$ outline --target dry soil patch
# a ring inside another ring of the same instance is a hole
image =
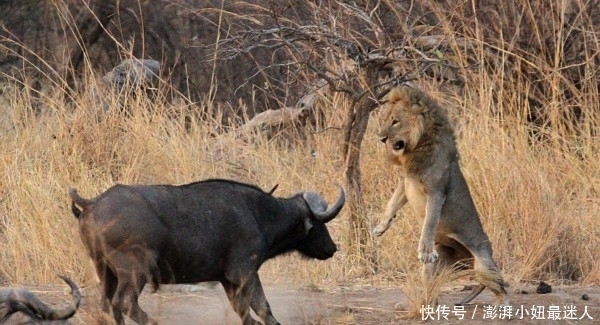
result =
[[[326,288],[313,288],[289,284],[287,285],[267,285],[264,290],[270,302],[275,316],[283,324],[362,324],[480,324],[484,322],[488,324],[505,324],[508,320],[503,318],[501,311],[496,311],[485,305],[494,301],[493,295],[487,290],[466,307],[461,319],[461,311],[452,305],[467,293],[460,287],[448,288],[440,298],[440,309],[423,312],[423,317],[407,319],[406,307],[408,301],[406,296],[399,288],[391,287],[359,286],[333,286]],[[511,324],[600,324],[600,287],[562,286],[553,286],[553,292],[548,294],[535,294],[536,285],[532,284],[511,289],[511,301],[515,315]],[[205,325],[242,324],[234,313],[220,285],[211,286],[164,286],[156,293],[144,292],[140,300],[141,305],[148,313],[162,324],[200,324]],[[83,289],[83,299],[80,311],[70,320],[70,324],[98,324],[98,294],[95,288]],[[44,300],[54,306],[64,306],[68,297],[68,290],[63,286],[46,285],[30,288]],[[20,315],[15,315],[5,324],[22,324],[26,319]],[[588,300],[581,299],[585,293]],[[429,318],[426,322],[421,318]]]

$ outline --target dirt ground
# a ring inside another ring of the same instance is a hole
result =
[[[503,324],[508,321],[507,313],[491,309],[487,304],[494,302],[493,294],[486,290],[469,305],[464,307],[463,319],[459,318],[462,311],[452,305],[467,294],[461,286],[447,288],[439,299],[440,307],[407,320],[407,297],[399,288],[366,286],[339,286],[327,288],[304,287],[292,284],[284,285],[265,285],[265,291],[275,316],[282,324],[309,324],[314,325],[337,324],[398,324],[402,325],[423,324],[479,324],[483,322],[490,324]],[[565,286],[553,287],[550,294],[536,294],[536,284],[510,288],[514,324],[600,324],[600,287]],[[240,320],[232,310],[220,284],[195,286],[164,286],[156,293],[144,292],[140,299],[141,307],[162,324],[240,325]],[[70,320],[70,324],[98,324],[98,295],[96,287],[82,290],[83,298],[81,307],[77,314]],[[66,306],[69,290],[58,285],[31,288],[42,300],[55,307]],[[28,321],[23,315],[13,315],[5,324],[23,324]],[[135,324],[129,320],[126,324]]]

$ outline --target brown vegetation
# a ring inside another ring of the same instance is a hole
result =
[[[407,76],[447,108],[457,127],[457,144],[461,153],[463,170],[487,233],[494,246],[494,257],[509,282],[537,279],[584,283],[600,283],[600,229],[597,224],[600,182],[595,176],[600,169],[598,59],[600,19],[597,1],[532,1],[510,2],[402,1],[356,2],[360,12],[340,1],[240,2],[229,4],[182,1],[142,2],[120,0],[118,9],[99,1],[88,1],[96,17],[84,6],[75,7],[71,1],[44,1],[2,2],[0,9],[7,14],[0,40],[2,69],[6,72],[0,104],[0,196],[0,282],[25,283],[52,281],[57,270],[87,285],[93,284],[89,263],[68,210],[67,188],[76,187],[86,193],[95,193],[116,183],[182,183],[217,176],[255,183],[267,189],[279,183],[278,194],[342,179],[346,161],[341,149],[350,102],[343,92],[325,91],[315,106],[325,112],[327,132],[310,133],[301,146],[282,146],[258,133],[254,142],[238,142],[235,129],[222,124],[225,108],[248,107],[248,117],[267,108],[291,107],[305,93],[301,81],[318,79],[301,66],[282,64],[290,53],[263,47],[224,61],[213,61],[215,44],[242,28],[269,28],[284,16],[307,24],[324,25],[357,43],[364,53],[392,58],[376,77]],[[409,213],[375,245],[380,245],[374,264],[349,249],[341,249],[328,264],[294,263],[283,257],[264,266],[263,277],[273,279],[318,279],[323,282],[366,281],[387,281],[408,285],[419,268],[415,252],[404,247],[416,247],[419,220]],[[97,91],[96,80],[123,58],[154,58],[164,67],[159,95],[166,100],[156,101],[140,96],[125,100],[131,112],[126,116],[118,110],[101,111],[97,97],[103,97],[111,108],[121,104],[117,98]],[[372,226],[397,183],[396,174],[381,158],[384,149],[376,138],[377,118],[369,123],[360,157],[362,195],[361,216]],[[318,65],[342,77],[356,65],[333,54]],[[331,225],[333,239],[346,243],[369,239],[347,234],[343,215]],[[170,101],[176,89],[181,100]],[[82,38],[85,51],[73,40]],[[316,188],[329,195],[330,188]],[[295,84],[287,76],[300,77]],[[249,118],[232,116],[245,122]]]

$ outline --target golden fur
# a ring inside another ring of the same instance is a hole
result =
[[[386,146],[386,157],[388,161],[400,167],[402,178],[387,206],[381,221],[373,231],[375,236],[381,236],[391,225],[397,211],[409,202],[417,214],[425,217],[417,252],[419,258],[423,263],[423,276],[426,284],[441,267],[472,266],[476,272],[476,279],[480,284],[471,294],[459,303],[463,304],[467,303],[487,287],[495,293],[499,304],[508,304],[505,284],[492,256],[492,248],[488,237],[484,231],[464,177],[460,169],[458,153],[453,129],[445,111],[423,92],[407,87],[402,87],[391,90],[382,118],[383,122],[379,135]]]

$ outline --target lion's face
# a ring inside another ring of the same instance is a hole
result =
[[[403,156],[414,150],[418,143],[423,131],[423,117],[421,113],[424,109],[419,103],[412,102],[408,88],[395,89],[391,90],[383,115],[383,121],[379,135],[380,139],[386,146],[386,157],[394,163],[399,164],[404,160]]]

